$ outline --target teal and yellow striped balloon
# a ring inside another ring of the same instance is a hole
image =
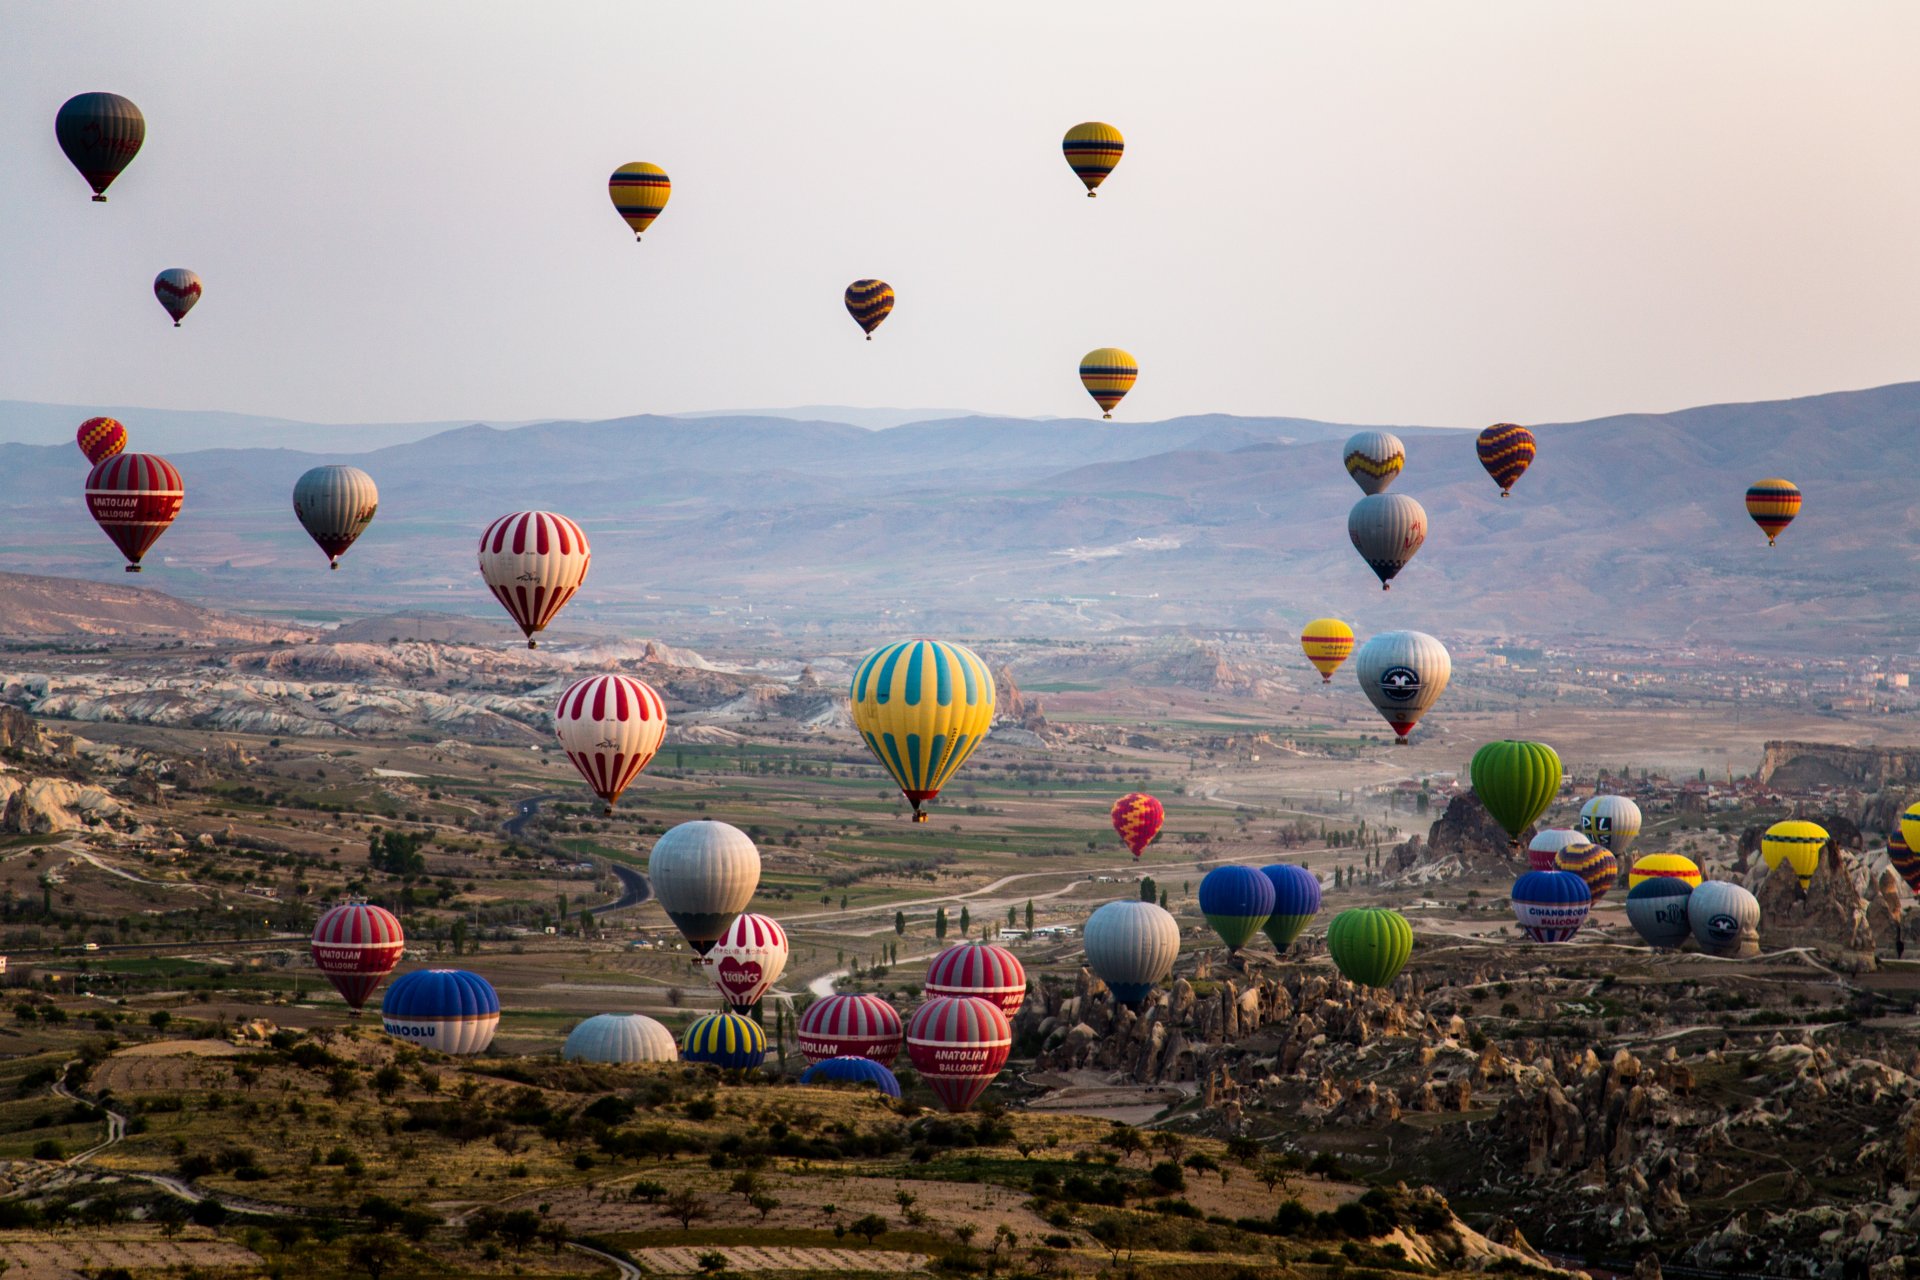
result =
[[[735,1012],[706,1015],[690,1024],[683,1037],[681,1057],[687,1061],[708,1063],[726,1068],[753,1069],[761,1065],[768,1051],[765,1033],[759,1022]]]
[[[1130,353],[1118,348],[1109,347],[1096,349],[1087,353],[1080,362],[1079,375],[1084,387],[1103,410],[1103,418],[1111,419],[1111,411],[1130,390],[1137,379],[1139,372],[1137,361]]]
[[[967,647],[918,638],[878,648],[859,663],[851,684],[850,700],[853,722],[876,759],[885,767],[914,807],[914,822],[926,822],[923,803],[933,799],[991,729],[996,694],[992,676],[980,658]]]
[[[667,205],[671,191],[671,183],[665,171],[658,166],[647,162],[636,162],[621,165],[609,178],[609,194],[616,211],[633,231],[637,242]]]

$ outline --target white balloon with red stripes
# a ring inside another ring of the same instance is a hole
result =
[[[936,956],[929,966],[924,989],[928,995],[975,996],[994,1002],[1009,1016],[1017,1013],[1024,1003],[1027,991],[1027,979],[1021,962],[1007,949],[987,942],[967,942],[950,947]]]
[[[561,695],[553,712],[556,736],[571,761],[611,814],[620,795],[654,757],[663,741],[668,716],[660,695],[644,682],[623,675],[609,674],[588,677],[574,682]]]
[[[735,918],[704,958],[707,974],[729,1006],[737,1010],[745,1010],[757,1005],[772,988],[784,971],[789,957],[789,942],[781,925],[770,917],[754,913],[744,913]]]
[[[496,519],[483,533],[479,547],[479,568],[488,586],[527,636],[529,649],[537,647],[534,636],[545,628],[585,581],[592,554],[586,536],[577,524],[565,516],[543,511],[521,511]]]
[[[829,995],[808,1005],[797,1021],[797,1036],[802,1053],[813,1063],[840,1056],[861,1056],[888,1067],[897,1058],[903,1042],[904,1026],[898,1012],[880,996],[859,993]]]

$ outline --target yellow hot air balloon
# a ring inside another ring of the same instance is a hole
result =
[[[1139,373],[1138,364],[1131,354],[1119,348],[1108,347],[1096,349],[1087,353],[1080,362],[1079,375],[1084,387],[1103,410],[1103,418],[1111,419],[1113,409],[1134,385]]]
[[[621,165],[609,178],[609,195],[617,212],[634,232],[636,242],[664,209],[670,197],[671,183],[665,171],[658,166],[647,162],[636,162]]]
[[[992,676],[978,655],[964,647],[925,638],[883,646],[866,656],[857,666],[850,688],[851,718],[867,745],[913,805],[915,822],[928,821],[922,804],[934,798],[989,731],[994,716],[995,692]]]
[[[1352,653],[1355,642],[1354,632],[1345,622],[1334,618],[1321,618],[1309,622],[1303,630],[1300,641],[1303,651],[1322,676],[1324,684],[1330,682],[1334,673]]]
[[[1683,855],[1665,852],[1644,855],[1635,861],[1630,870],[1628,880],[1629,890],[1648,880],[1663,877],[1672,878],[1691,887],[1698,887],[1702,881],[1702,874],[1697,864]]]
[[[1763,834],[1760,849],[1769,869],[1777,869],[1783,861],[1787,862],[1802,888],[1806,888],[1819,864],[1821,851],[1830,838],[1827,829],[1806,820],[1792,819],[1773,824]]]
[[[1086,185],[1088,198],[1095,198],[1097,189],[1118,164],[1124,151],[1124,141],[1120,131],[1110,124],[1099,122],[1085,122],[1069,128],[1062,141],[1063,152],[1074,173]]]

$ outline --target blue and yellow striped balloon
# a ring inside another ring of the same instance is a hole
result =
[[[1062,140],[1063,153],[1074,173],[1086,186],[1089,199],[1096,197],[1096,190],[1119,163],[1124,151],[1124,140],[1119,130],[1110,124],[1099,122],[1084,122],[1069,129]]]
[[[690,1024],[683,1036],[681,1057],[687,1061],[708,1063],[725,1068],[752,1069],[759,1067],[766,1057],[767,1047],[765,1032],[759,1023],[748,1017],[734,1013],[719,1013],[701,1017]]]
[[[609,178],[609,194],[616,211],[634,233],[637,242],[667,205],[671,192],[671,183],[665,171],[658,166],[647,162],[635,162],[621,165]]]
[[[1103,418],[1111,419],[1113,409],[1134,385],[1140,371],[1134,356],[1122,349],[1107,346],[1088,352],[1080,362],[1079,375],[1084,387],[1103,411]]]
[[[914,822],[926,822],[923,803],[933,799],[990,730],[994,715],[995,691],[992,676],[980,658],[968,648],[924,638],[885,646],[869,654],[858,664],[850,689],[851,713],[855,726],[878,761],[886,768],[914,808]]]

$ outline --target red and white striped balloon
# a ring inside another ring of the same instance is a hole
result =
[[[907,1027],[906,1046],[913,1064],[949,1112],[963,1112],[976,1101],[1005,1065],[1011,1051],[1011,1026],[998,1004],[975,996],[934,996],[918,1007]]]
[[[496,519],[483,534],[479,546],[479,567],[487,585],[528,637],[528,648],[538,647],[533,635],[545,628],[585,581],[592,553],[582,529],[567,517],[543,511],[522,511]]]
[[[867,994],[835,994],[813,1002],[801,1013],[797,1026],[800,1049],[811,1063],[839,1056],[863,1057],[889,1067],[899,1054],[904,1034],[902,1021],[896,1010],[882,998]]]
[[[184,502],[184,486],[179,472],[165,459],[156,455],[120,452],[104,458],[94,466],[86,481],[85,498],[91,515],[128,560],[127,572],[139,572],[142,556],[177,517]]]
[[[759,1003],[783,973],[789,957],[788,939],[779,923],[770,917],[754,913],[743,913],[734,920],[703,959],[708,976],[730,1007],[743,1011]]]
[[[1025,1001],[1027,982],[1023,966],[1010,951],[993,944],[975,942],[955,945],[938,954],[929,966],[924,989],[928,995],[978,996],[995,1003],[1009,1016],[1016,1014]]]
[[[353,1010],[360,1010],[371,993],[402,958],[405,942],[401,923],[392,913],[375,905],[357,902],[339,905],[325,912],[316,923],[310,946],[313,961]]]
[[[663,741],[667,719],[665,706],[657,692],[644,682],[622,675],[598,675],[575,681],[561,694],[554,712],[555,734],[572,763],[611,812],[621,794],[653,758]]]

